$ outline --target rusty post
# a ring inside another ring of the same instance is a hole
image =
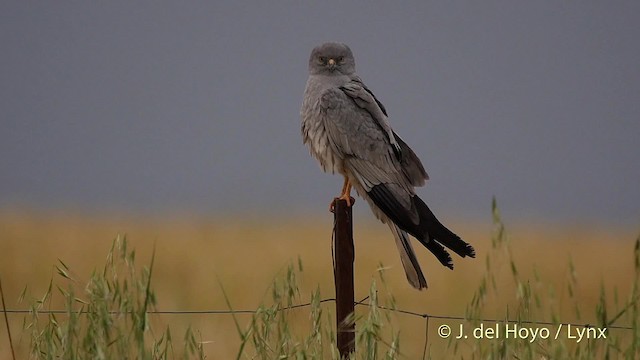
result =
[[[345,200],[335,199],[333,211],[335,224],[334,231],[334,247],[335,251],[334,276],[336,296],[337,344],[341,359],[349,359],[349,354],[355,352],[355,324],[353,320],[354,304],[354,260],[355,256],[353,238],[352,215],[352,207],[347,205]],[[352,197],[351,201],[352,205],[354,201]]]

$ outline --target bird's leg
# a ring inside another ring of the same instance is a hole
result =
[[[350,195],[351,187],[352,187],[348,178],[348,177],[344,176],[344,181],[342,189],[339,197],[335,198],[334,199],[330,204],[329,208],[330,212],[334,212],[334,204],[336,200],[344,200],[347,202],[347,206],[351,206],[353,204],[354,200]]]
[[[347,191],[347,187],[350,187],[350,183],[349,182],[348,177],[344,176],[344,180],[342,188],[340,193],[340,197],[342,197],[345,193]]]
[[[344,200],[347,202],[347,206],[351,206],[351,199],[350,195],[351,187],[352,187],[347,177],[345,177],[345,181],[343,187],[340,197],[338,199]]]

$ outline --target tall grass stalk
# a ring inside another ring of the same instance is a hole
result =
[[[31,345],[31,359],[157,359],[190,358],[205,359],[202,346],[190,328],[185,336],[185,350],[179,357],[175,354],[172,335],[169,328],[159,331],[150,326],[148,310],[155,309],[156,297],[151,287],[151,277],[154,260],[153,255],[150,265],[139,270],[135,268],[135,251],[128,251],[126,237],[118,236],[114,241],[101,271],[94,271],[86,284],[81,284],[71,275],[72,271],[61,259],[56,267],[58,279],[50,281],[48,288],[43,296],[30,301],[30,313],[24,323],[24,330],[30,333]],[[50,313],[40,314],[42,309],[51,309],[54,296],[61,295],[67,311],[63,314]],[[58,284],[61,277],[63,284]]]
[[[303,267],[289,265],[284,273],[275,279],[270,290],[271,298],[260,305],[246,327],[242,329],[237,324],[241,343],[236,359],[340,359],[336,342],[334,302],[323,302],[319,288],[310,293],[310,307],[299,307],[295,305],[301,303],[301,296],[298,285],[298,279]],[[385,303],[380,305],[378,282],[373,280],[369,291],[368,302],[364,304],[364,311],[351,315],[346,321],[356,323],[356,351],[349,359],[379,359],[382,353],[383,359],[397,359],[400,354],[399,337],[392,327],[392,313],[387,310],[395,308],[391,296],[385,291]],[[379,270],[379,280],[386,291],[383,270]],[[305,325],[298,321],[301,316],[308,319]],[[228,298],[226,303],[230,306]]]
[[[547,328],[552,332],[568,323],[585,322],[578,329],[607,328],[606,338],[592,338],[579,342],[569,339],[565,329],[559,338],[507,338],[459,340],[451,337],[444,344],[447,357],[473,359],[640,359],[640,236],[635,242],[633,252],[634,273],[631,277],[629,295],[625,299],[617,288],[609,289],[603,280],[595,308],[585,308],[580,298],[580,275],[570,256],[567,260],[566,280],[560,288],[543,280],[535,266],[531,272],[522,270],[511,249],[511,241],[494,198],[492,202],[493,231],[490,248],[483,259],[484,273],[466,307],[464,315],[469,328],[482,325],[482,319],[502,319],[501,326],[508,324],[533,329]],[[52,279],[43,295],[26,301],[26,286],[18,301],[29,303],[30,313],[25,317],[23,327],[30,340],[30,358],[38,359],[204,359],[205,355],[198,331],[189,327],[182,339],[181,349],[174,345],[174,334],[168,329],[156,329],[149,320],[150,311],[154,310],[157,300],[151,284],[155,255],[151,259],[149,266],[140,269],[135,266],[136,251],[127,249],[127,238],[118,236],[113,243],[103,268],[92,273],[87,282],[80,282],[69,267],[60,259],[56,267],[56,276]],[[303,273],[302,264],[300,260],[279,273],[269,288],[269,298],[263,300],[247,322],[232,314],[240,341],[236,359],[339,359],[336,342],[334,301],[322,298],[319,286],[309,294],[302,294],[298,283]],[[400,330],[396,330],[396,300],[386,286],[384,267],[380,265],[366,299],[358,303],[355,314],[347,320],[356,323],[356,351],[349,359],[404,359],[400,338]],[[425,356],[429,357],[437,340],[429,336],[430,317],[426,315]],[[61,296],[65,313],[43,312],[51,309]],[[222,293],[231,311],[233,306],[221,283]],[[428,313],[436,313],[438,309],[419,309]],[[300,305],[308,295],[309,303]],[[566,311],[567,303],[574,311]]]
[[[519,336],[506,337],[504,331],[501,337],[492,339],[480,338],[475,340],[471,346],[471,351],[463,352],[473,359],[513,358],[522,359],[608,359],[615,358],[636,359],[640,358],[639,302],[640,298],[640,236],[635,243],[633,257],[635,268],[634,278],[629,298],[620,305],[617,287],[612,297],[607,291],[604,282],[601,286],[599,301],[589,316],[582,307],[577,290],[579,286],[578,275],[571,258],[568,259],[568,277],[565,291],[544,283],[534,267],[532,277],[525,276],[518,267],[511,250],[510,241],[496,202],[495,197],[492,202],[493,232],[490,250],[485,257],[485,273],[466,309],[465,316],[473,328],[483,325],[480,319],[497,317],[505,320],[498,325],[504,330],[506,325],[535,330],[546,328],[551,332],[548,338],[538,338],[532,341],[531,337],[523,338]],[[575,318],[588,321],[584,325],[568,328],[567,322],[573,322],[562,318],[558,306],[558,296],[566,297],[574,307]],[[606,328],[606,337],[589,338],[579,342],[573,337],[577,336],[577,331],[583,331],[593,327],[600,329]],[[463,353],[458,340],[449,339],[448,350],[456,357]],[[488,314],[488,305],[504,304],[502,314]],[[511,279],[510,283],[504,281],[504,272],[509,272]],[[616,327],[630,327],[631,331],[626,328],[616,331]],[[558,339],[554,335],[560,326]],[[612,309],[616,309],[614,314],[609,313]],[[611,305],[611,297],[616,304]]]

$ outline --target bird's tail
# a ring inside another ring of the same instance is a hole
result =
[[[400,253],[401,261],[404,268],[407,279],[413,287],[419,290],[427,288],[427,282],[422,272],[414,251],[408,237],[407,233],[399,228],[392,222],[387,222],[392,232],[396,242],[397,247]]]

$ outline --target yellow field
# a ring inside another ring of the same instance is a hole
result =
[[[218,281],[223,285],[235,309],[254,309],[260,302],[270,300],[267,291],[274,277],[290,263],[300,258],[304,266],[301,282],[301,302],[307,302],[310,294],[319,284],[323,298],[334,296],[331,260],[331,214],[317,218],[280,219],[272,218],[230,219],[180,216],[160,219],[108,216],[97,217],[23,212],[9,213],[0,213],[0,273],[8,309],[26,308],[27,304],[17,304],[17,299],[26,284],[32,296],[42,296],[51,278],[61,279],[55,273],[54,266],[60,258],[73,270],[72,274],[80,284],[86,281],[93,269],[100,269],[116,234],[127,234],[130,247],[137,249],[136,262],[138,266],[149,265],[154,242],[156,246],[156,260],[152,282],[158,298],[158,310],[184,310],[227,309]],[[613,304],[613,289],[617,288],[619,301],[626,301],[634,272],[633,247],[638,229],[605,228],[586,225],[575,226],[507,225],[510,246],[522,280],[531,279],[532,287],[544,299],[552,288],[556,296],[553,300],[563,322],[596,323],[594,312],[603,282]],[[354,233],[356,245],[356,299],[365,297],[380,262],[389,268],[385,274],[388,286],[396,298],[398,308],[435,315],[462,316],[485,271],[485,259],[491,246],[492,225],[447,220],[447,224],[476,248],[478,259],[454,259],[456,270],[452,272],[442,266],[424,249],[415,244],[430,288],[422,292],[415,291],[406,282],[392,237],[386,226],[356,216]],[[154,318],[152,325],[162,329],[169,324],[177,340],[188,323],[201,332],[208,358],[225,359],[235,357],[239,342],[231,317],[227,315],[162,315]],[[514,306],[515,292],[506,254],[492,264],[498,274],[497,281],[500,297],[490,297],[485,316],[504,318],[506,305]],[[425,320],[396,314],[403,353],[410,359],[421,356],[424,338]],[[566,294],[570,257],[575,265],[577,281],[575,298],[582,316],[576,320],[575,306]],[[12,314],[10,318],[14,342],[23,352],[30,342],[26,334],[21,334],[22,315]],[[429,341],[431,352],[437,355],[447,341],[437,338],[435,330],[442,321],[431,319]],[[9,358],[6,329],[0,325],[0,358]],[[539,274],[540,282],[533,281],[534,266]],[[547,314],[539,314],[545,320],[550,320]],[[240,316],[240,321],[246,321],[248,316]],[[306,321],[303,310],[299,316]]]

